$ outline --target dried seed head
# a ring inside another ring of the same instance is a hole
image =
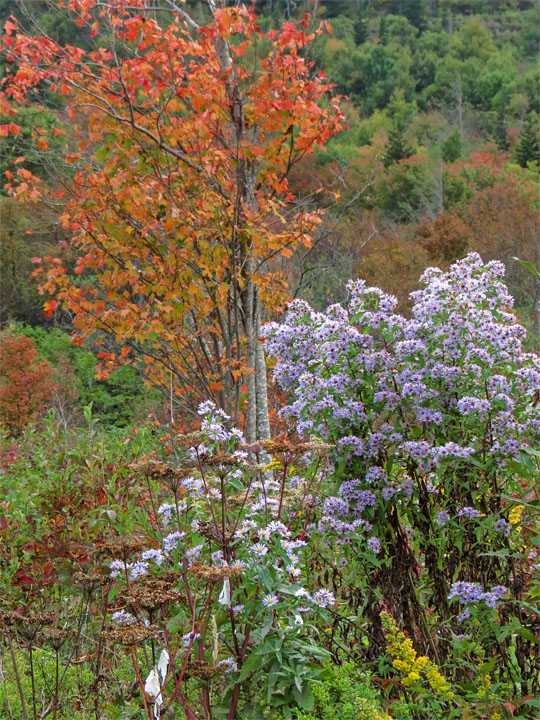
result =
[[[216,583],[226,577],[230,578],[237,577],[241,574],[241,568],[227,565],[220,567],[210,566],[194,563],[189,570],[189,573],[195,577],[200,578],[210,583]]]
[[[178,491],[181,485],[181,481],[185,478],[193,474],[193,468],[183,468],[177,469],[165,463],[154,461],[142,463],[135,463],[128,466],[136,473],[162,482],[174,493]]]
[[[24,615],[20,613],[12,611],[5,611],[0,613],[0,625],[9,626],[13,627],[15,633],[28,641],[33,641],[38,633],[40,629],[55,622],[55,615],[52,611],[38,612],[29,612]]]
[[[118,603],[124,607],[129,607],[135,611],[140,609],[148,611],[151,611],[169,604],[176,604],[186,602],[186,598],[182,595],[171,588],[171,584],[158,578],[153,578],[133,583],[130,588],[119,592],[115,599]]]
[[[73,634],[73,630],[69,628],[63,628],[55,626],[45,628],[40,632],[45,642],[49,643],[55,650],[59,650],[67,639]]]
[[[190,433],[185,434],[181,434],[176,437],[177,441],[182,443],[185,447],[197,447],[205,439],[205,435],[200,431],[195,431]]]
[[[167,571],[160,575],[159,580],[163,585],[170,589],[174,588],[177,584],[182,575],[181,571],[175,571],[171,570]]]
[[[197,677],[205,679],[209,679],[220,671],[214,667],[207,664],[203,661],[195,660],[190,660],[187,666],[186,671],[186,676]]]
[[[121,538],[112,540],[105,542],[100,550],[100,554],[126,561],[131,557],[137,554],[147,547],[147,543],[144,539],[134,536],[126,535]]]
[[[102,635],[110,642],[115,643],[129,647],[140,645],[148,639],[156,634],[157,628],[151,626],[147,627],[141,623],[118,626],[109,626],[102,631]]]
[[[223,539],[220,532],[218,531],[213,523],[205,521],[199,521],[197,530],[199,534],[208,539],[214,541],[218,544],[222,543]]]
[[[322,442],[317,439],[312,439],[308,442],[294,443],[286,440],[266,441],[262,441],[263,448],[273,455],[286,455],[289,460],[308,451],[313,451],[322,456],[327,455],[329,450],[335,447],[334,445]]]
[[[213,467],[225,466],[228,467],[235,467],[239,465],[238,459],[227,455],[218,454],[216,455],[212,455],[206,456],[202,458],[202,463],[204,466]]]
[[[249,496],[248,491],[228,496],[227,501],[230,506],[240,506],[244,504],[247,500]]]
[[[90,596],[94,593],[97,588],[108,583],[108,579],[105,574],[101,574],[93,573],[91,574],[80,571],[76,571],[73,575],[73,581],[75,585],[79,586]]]

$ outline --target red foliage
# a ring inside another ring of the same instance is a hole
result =
[[[38,354],[33,340],[25,336],[17,336],[6,331],[0,334],[0,421],[5,424],[11,434],[19,434],[29,422],[38,417],[56,390],[56,386],[52,380],[52,368],[48,362],[39,360]]]

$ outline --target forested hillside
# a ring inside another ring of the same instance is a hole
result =
[[[396,294],[404,305],[422,270],[433,263],[444,267],[470,250],[478,251],[487,260],[498,258],[507,264],[507,278],[523,322],[538,336],[539,284],[513,258],[517,257],[540,265],[537,194],[539,85],[538,52],[538,6],[534,1],[456,0],[335,0],[315,4],[285,1],[255,3],[261,29],[278,28],[316,10],[317,21],[328,19],[332,33],[318,37],[308,53],[318,71],[324,71],[341,96],[348,129],[330,141],[325,151],[305,158],[291,173],[291,189],[301,207],[326,209],[323,224],[317,229],[312,246],[281,260],[290,296],[305,297],[321,308],[335,299],[342,299],[347,278],[359,276]],[[0,211],[2,220],[0,308],[4,327],[14,321],[33,327],[72,329],[71,315],[58,307],[43,314],[43,298],[32,275],[34,257],[59,256],[68,267],[76,267],[76,252],[60,222],[62,185],[73,173],[65,159],[67,119],[61,94],[52,97],[44,90],[45,108],[36,97],[17,117],[17,134],[9,132],[9,116],[3,117],[1,170],[4,178]],[[80,24],[49,2],[33,2],[30,9],[12,0],[3,4],[3,20],[12,15],[33,31],[42,31],[60,42],[89,48],[96,42]],[[25,168],[56,186],[57,203],[15,206],[10,191],[12,175]],[[209,17],[205,2],[189,3],[185,9],[199,18]],[[47,142],[35,134],[54,129]],[[86,348],[96,354],[96,335]],[[4,58],[2,68],[9,72],[14,66]]]
[[[4,0],[1,10],[0,167],[0,720],[37,720],[534,720],[540,711],[540,202],[540,6],[536,0],[256,0],[253,7],[227,0]]]

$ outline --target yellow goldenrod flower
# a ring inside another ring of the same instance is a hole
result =
[[[263,472],[274,469],[282,469],[282,465],[280,461],[276,460],[274,460],[267,465],[263,468]]]
[[[524,505],[518,505],[513,507],[509,514],[508,519],[511,525],[515,525],[519,523],[521,518],[521,514],[524,508]]]
[[[403,685],[408,686],[414,685],[421,681],[423,671],[431,688],[442,698],[450,701],[454,696],[447,681],[428,657],[424,656],[418,656],[412,645],[412,641],[401,632],[395,622],[388,614],[383,612],[381,616],[382,622],[386,635],[387,644],[386,651],[393,659],[393,667],[405,676],[402,681]]]

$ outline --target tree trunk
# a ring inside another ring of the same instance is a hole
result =
[[[258,440],[270,440],[270,429],[268,405],[268,393],[266,365],[264,349],[260,341],[261,313],[261,308],[257,291],[256,295],[255,320],[254,325],[256,339],[255,386],[256,416],[256,431]]]
[[[246,360],[247,372],[246,376],[247,396],[247,410],[245,432],[246,440],[251,444],[257,440],[256,385],[256,361],[257,349],[256,345],[257,341],[254,316],[255,287],[250,277],[248,277],[248,287],[245,294],[244,315],[244,326],[247,343]]]
[[[250,444],[262,439],[269,439],[270,433],[267,394],[266,369],[263,347],[259,344],[260,330],[260,306],[257,288],[253,281],[254,263],[249,245],[245,245],[244,249],[246,257],[240,257],[236,272],[243,272],[245,285],[242,291],[237,294],[237,302],[241,303],[246,344],[246,362],[247,410],[245,436]],[[252,209],[256,208],[255,190],[257,175],[255,164],[239,158],[236,171],[237,183],[238,207],[236,221],[241,224],[241,206],[243,202]],[[244,126],[243,108],[234,73],[230,73],[227,82],[227,93],[231,108],[231,119],[234,141],[240,143],[243,138]],[[221,67],[225,71],[230,71],[232,67],[230,48],[219,37],[216,41],[216,49]],[[226,6],[225,0],[208,0],[209,7],[213,13],[216,8]],[[233,256],[233,262],[237,262],[237,258]],[[234,227],[233,234],[239,229]]]

